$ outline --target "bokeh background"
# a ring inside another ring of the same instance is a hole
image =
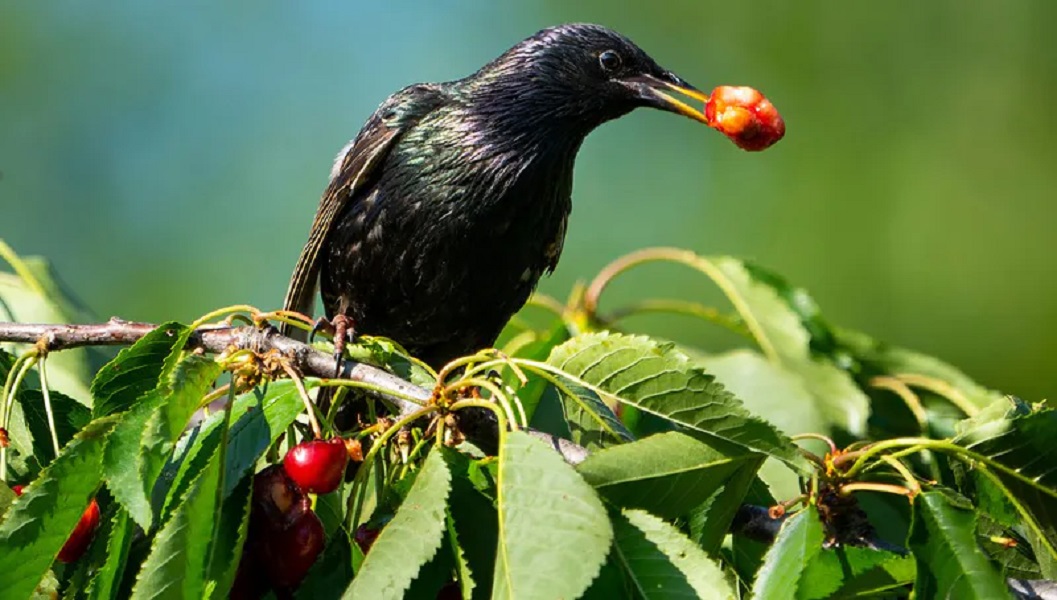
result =
[[[0,2],[0,235],[21,253],[47,255],[65,281],[97,315],[146,320],[190,319],[214,307],[243,302],[277,308],[335,154],[385,96],[408,83],[460,78],[542,26],[569,21],[602,22],[632,37],[662,63],[705,90],[717,84],[750,84],[766,92],[786,118],[789,134],[778,146],[762,154],[743,153],[714,132],[669,114],[642,110],[590,136],[578,160],[572,220],[561,266],[542,290],[563,298],[572,285],[623,253],[654,244],[749,257],[810,290],[831,322],[945,358],[985,383],[1035,400],[1055,395],[1054,358],[1057,354],[1057,148],[1057,3],[1047,0],[1002,3],[959,0],[841,4],[818,1],[539,2],[273,3]],[[657,267],[636,273],[614,289],[614,300],[657,296],[697,297],[709,287],[687,271]],[[676,318],[652,318],[636,324],[655,333],[708,346],[711,333]]]

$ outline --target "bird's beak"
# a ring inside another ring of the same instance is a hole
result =
[[[640,99],[648,106],[684,115],[697,121],[708,124],[704,111],[704,104],[708,102],[709,96],[689,84],[674,74],[668,73],[662,76],[642,75],[621,80],[622,83],[635,91]],[[701,108],[696,108],[672,94],[675,93],[701,103]]]

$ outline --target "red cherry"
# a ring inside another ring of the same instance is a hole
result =
[[[15,496],[21,496],[23,492],[24,486],[22,485],[15,485],[10,487],[11,491],[17,495]]]
[[[259,560],[269,581],[277,588],[294,588],[301,582],[324,548],[325,534],[322,524],[317,515],[310,509],[308,499],[304,498],[301,504],[290,513],[292,519],[284,526],[265,529],[256,548]]]
[[[356,530],[354,534],[354,540],[365,555],[368,552],[380,533],[380,529],[369,528],[367,524],[361,524]]]
[[[93,499],[85,511],[71,534],[57,555],[58,560],[65,563],[70,563],[79,559],[88,548],[100,520],[100,510],[97,502]]]
[[[341,483],[349,457],[344,443],[340,437],[325,441],[315,440],[301,443],[290,450],[284,458],[283,465],[290,478],[306,491],[318,494],[325,494],[334,491]]]
[[[785,132],[785,124],[775,107],[758,91],[750,87],[742,86],[718,86],[713,92],[705,106],[704,114],[710,125],[721,132],[743,149],[751,151],[759,151],[767,148],[781,139]]]
[[[255,474],[253,484],[253,497],[254,513],[264,514],[269,520],[279,522],[302,499],[303,493],[289,476],[281,465],[273,465]]]

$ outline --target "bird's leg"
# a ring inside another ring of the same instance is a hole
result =
[[[309,335],[309,341],[320,331],[332,333],[334,349],[335,366],[335,377],[339,377],[342,370],[344,349],[346,345],[353,342],[355,335],[354,324],[351,318],[342,313],[338,313],[330,319],[322,316],[315,322]]]

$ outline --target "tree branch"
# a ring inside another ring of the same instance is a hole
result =
[[[332,355],[322,352],[307,344],[282,335],[274,328],[214,326],[206,326],[198,329],[190,336],[187,347],[215,354],[240,350],[249,350],[259,354],[275,351],[287,357],[303,375],[332,379],[336,369],[336,361]],[[0,342],[35,344],[47,351],[57,351],[87,346],[126,345],[132,344],[157,327],[149,323],[126,321],[115,317],[104,323],[92,324],[31,324],[0,322]],[[364,390],[368,394],[394,405],[401,416],[412,414],[431,398],[432,391],[415,385],[379,368],[351,360],[343,360],[341,378],[366,383],[381,391]],[[573,442],[547,433],[529,429],[528,433],[550,445],[570,464],[578,464],[588,456],[587,450]]]

